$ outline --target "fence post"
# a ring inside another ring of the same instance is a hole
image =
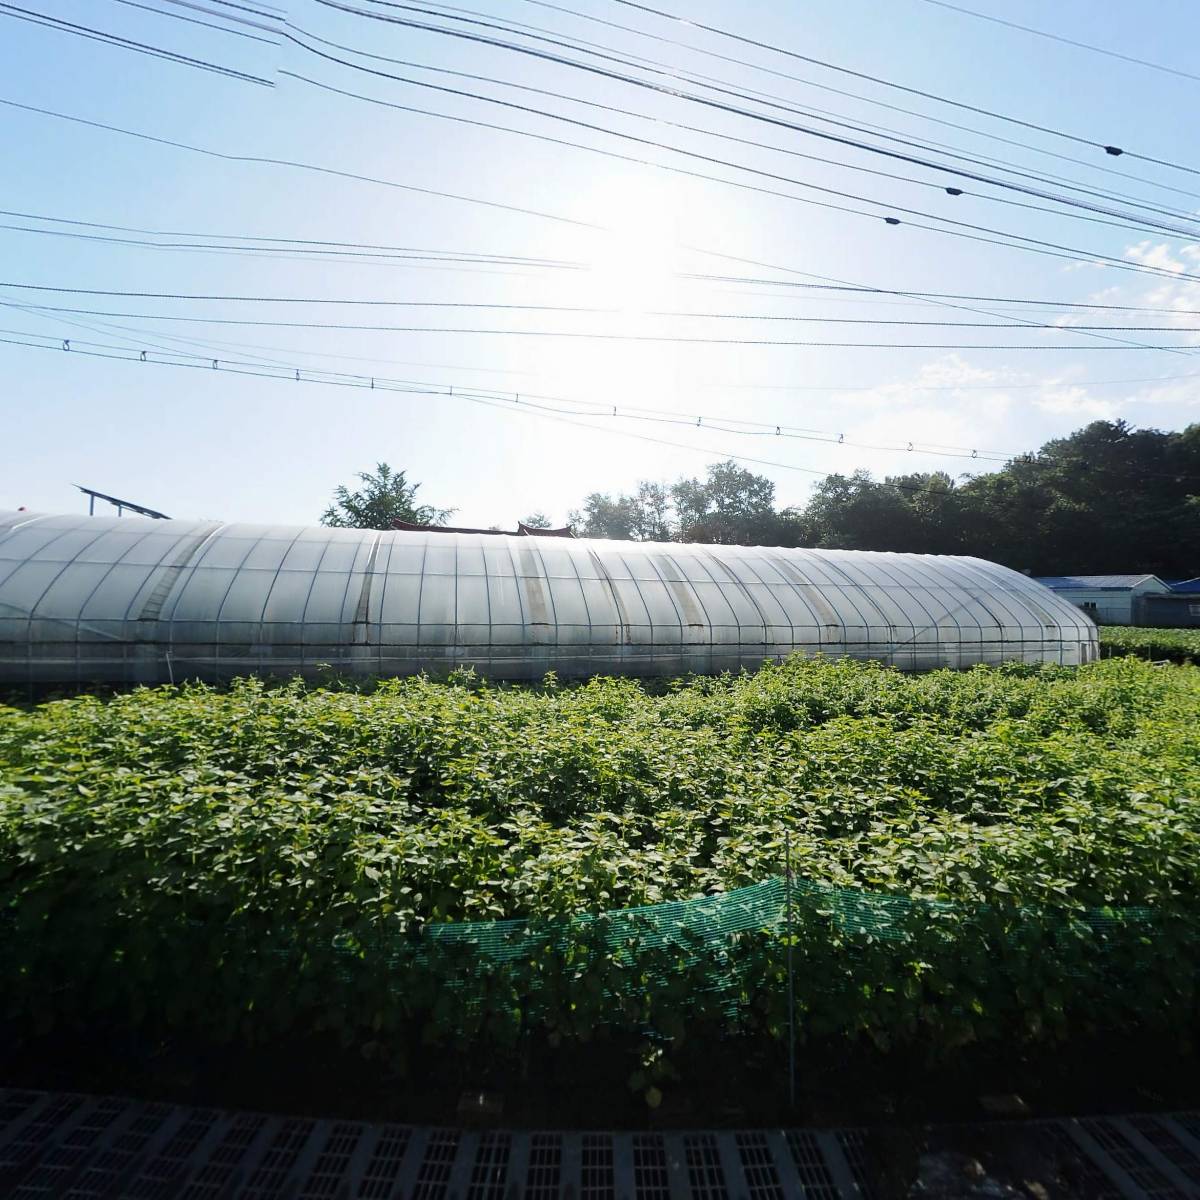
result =
[[[792,911],[792,872],[790,846],[790,827],[785,832],[785,876],[786,898],[787,971],[788,979],[789,1077],[789,1106],[794,1110],[796,1101],[795,1013],[794,986],[793,916]]]

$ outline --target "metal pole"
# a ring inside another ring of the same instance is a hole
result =
[[[785,871],[786,905],[787,957],[788,992],[789,1052],[789,1105],[794,1110],[796,1102],[795,1002],[792,897],[792,875],[789,828],[785,830]]]

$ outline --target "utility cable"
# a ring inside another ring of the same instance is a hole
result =
[[[549,258],[489,251],[477,251],[272,236],[155,229],[96,222],[0,208],[0,216],[145,235],[149,238],[223,239],[227,242],[266,242],[272,247],[294,247],[297,253],[363,255],[369,257],[447,261],[458,263],[500,264],[580,271],[591,269],[584,260]],[[861,284],[799,282],[795,280],[694,272],[672,272],[673,277],[704,282],[766,286],[805,291],[849,293],[866,296],[881,295],[918,299],[975,301],[985,303],[1071,309],[1200,316],[1200,309],[1087,302],[1024,296],[1019,297],[924,291],[911,288],[890,288]],[[117,239],[119,244],[170,248],[203,249],[208,243],[196,240],[181,243]],[[22,226],[0,225],[0,229],[15,229],[22,232],[55,233],[59,231]],[[240,249],[233,245],[218,245],[219,249]]]
[[[1015,22],[1004,18],[967,8],[942,0],[924,0],[924,2],[965,15],[1024,32],[1063,44],[1189,80],[1200,82],[1200,75],[1154,62]]]
[[[583,11],[545,0],[524,0],[529,4],[615,29],[640,38],[684,49],[690,52],[868,104],[1058,160],[1162,189],[1196,197],[1194,193],[1100,164],[935,116],[918,110],[896,105],[862,93],[850,91],[709,49],[623,23],[605,19]],[[478,16],[486,15],[476,10],[425,0],[429,7]],[[681,69],[679,75],[694,81],[722,83],[720,79]],[[509,19],[509,24],[515,28],[534,30],[544,34],[552,32],[544,28]],[[775,100],[780,97],[746,88],[747,94]],[[662,68],[667,65],[663,61],[629,56]],[[572,37],[578,45],[604,48],[600,44]],[[953,149],[942,144],[930,143],[942,149]]]
[[[825,201],[819,201],[729,179],[531,131],[397,103],[351,91],[286,70],[280,73],[320,89],[378,106],[497,131],[564,146],[644,166],[879,221],[972,240],[1080,262],[1102,262],[1117,269],[1148,273],[1174,280],[1191,279],[1200,282],[1200,277],[1139,263],[1131,263],[1118,257],[947,217],[877,199],[827,187],[604,127],[593,123],[469,91],[401,77],[356,64],[343,63],[358,70],[456,96],[481,100],[492,104],[543,117],[690,158],[798,187],[953,226],[947,229]]]
[[[720,36],[883,86],[1036,131],[1051,136],[1099,149],[1114,157],[1123,155],[1191,174],[1200,174],[1200,169],[1146,156],[1115,146],[991,110],[842,66],[701,22],[689,20],[678,15],[634,0],[612,0],[615,3]],[[370,3],[392,6],[387,0],[369,0]]]
[[[246,162],[292,168],[445,198],[451,198],[507,211],[511,211],[609,233],[606,227],[594,223],[471,197],[453,194],[344,171],[318,165],[262,156],[236,155],[193,145],[27,104],[0,97],[0,104],[20,110],[64,120],[90,128],[97,128],[157,144],[165,145],[224,161]],[[765,264],[751,260],[742,260],[700,247],[690,247],[700,252],[733,261],[752,262],[760,267]],[[794,274],[805,274],[794,269],[771,264],[771,268]],[[955,308],[962,306],[943,301],[930,301],[940,306]],[[1166,274],[1174,280],[1178,275],[1145,268],[1151,274]],[[1110,339],[1100,333],[1088,336],[1119,342],[1125,339]],[[1038,324],[1013,318],[1015,322],[1032,326]],[[1131,343],[1132,347],[1145,348],[1143,343]],[[1173,353],[1184,353],[1177,348],[1170,348]],[[848,280],[826,280],[848,284]],[[1053,254],[1052,250],[1040,252]],[[1134,265],[1124,264],[1132,269]]]
[[[451,29],[405,18],[374,13],[334,0],[317,0],[322,4],[336,10],[399,26],[420,29],[472,42],[493,46],[565,66],[724,112],[876,154],[1034,196],[1070,206],[1081,207],[1115,216],[1128,215],[1003,180],[999,180],[957,167],[918,158],[913,155],[889,149],[747,109],[728,103],[634,77],[608,68],[580,62],[557,54],[458,29]],[[345,66],[385,77],[398,78],[323,53],[304,43],[294,34],[304,32],[289,23],[295,33],[287,34],[289,39],[310,52]],[[390,3],[387,7],[429,14],[429,9],[414,5]],[[428,87],[437,86],[409,79],[399,81]],[[470,24],[501,28],[482,21],[471,21]],[[476,96],[502,105],[508,102]],[[893,138],[910,146],[917,144]]]
[[[436,309],[506,311],[592,315],[620,315],[625,309],[575,305],[496,302],[404,300],[349,297],[274,296],[206,293],[180,293],[70,287],[0,280],[0,288],[60,294],[169,301]],[[641,315],[648,317],[699,320],[770,321],[804,323],[959,328],[1014,329],[1012,322],[961,322],[863,317],[833,317],[780,314],[666,310],[647,309]],[[1070,326],[1044,326],[1049,329],[1074,332],[1089,331],[1200,333],[1200,326],[1095,326],[1074,325]],[[149,318],[160,320],[190,320],[194,318],[160,314],[144,314]],[[350,329],[378,327],[343,326]]]
[[[141,3],[136,0],[113,0],[117,3],[164,17],[174,19],[227,34],[271,45],[279,45],[278,39],[267,38],[225,25],[209,22],[184,14],[156,8],[150,5]],[[186,5],[190,8],[194,8],[198,11],[213,11],[192,5]]]
[[[595,230],[605,230],[604,226],[542,211],[455,193],[451,193],[310,163],[264,156],[232,154],[43,108],[0,97],[0,104],[21,110],[119,134],[224,161],[279,166],[446,199],[451,199],[490,208]]]
[[[468,72],[395,58],[351,47],[305,32],[305,37],[329,47],[364,58],[517,90],[683,131],[895,181],[947,193],[945,184],[829,158],[660,117],[548,89]],[[1165,233],[1189,239],[1200,236],[1200,228],[1188,229],[1159,220],[1147,220],[1136,214],[1124,214],[1122,220],[1110,220],[1089,213],[1107,213],[1114,216],[1123,215],[1095,205],[1055,199],[1071,208],[1083,208],[1085,212],[1067,211],[980,192],[954,188],[952,194],[969,196],[974,199],[1125,230],[1161,236]],[[1037,196],[1044,195],[1039,190],[1016,187],[1018,191]],[[418,81],[388,76],[415,86],[428,86]],[[998,181],[989,181],[989,186],[1010,187]],[[943,173],[956,176],[961,173],[952,169]],[[303,49],[313,49],[293,38]],[[291,78],[305,78],[285,71]],[[334,59],[343,65],[356,66]]]
[[[1175,346],[1142,344],[1109,344],[1105,345],[930,343],[847,342],[753,338],[721,338],[702,336],[628,334],[576,331],[351,324],[330,322],[304,322],[252,319],[203,317],[86,309],[66,306],[29,305],[38,311],[131,319],[259,328],[283,328],[370,332],[490,335],[527,338],[531,337],[648,343],[846,348],[902,349],[1050,351],[1088,351],[1138,349],[1155,350],[1179,349]],[[933,322],[939,328],[978,327],[953,323]],[[1077,327],[1053,327],[1056,332],[1075,332]],[[918,325],[922,322],[882,322],[878,324]],[[824,320],[820,318],[793,318],[797,320]],[[1166,327],[1171,332],[1180,332],[1174,327]],[[1005,329],[1016,331],[1013,326],[1005,325]]]
[[[138,42],[7,3],[0,2],[0,14],[29,23],[69,33],[108,45],[217,74],[230,78],[262,86],[273,87],[272,81],[227,67]]]

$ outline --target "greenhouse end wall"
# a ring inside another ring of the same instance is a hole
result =
[[[10,686],[222,680],[245,674],[366,677],[445,672],[464,665],[498,680],[536,680],[550,670],[567,679],[602,673],[665,677],[751,668],[798,653],[880,660],[908,671],[1018,661],[1078,664],[1098,657],[1096,626],[1079,610],[1033,580],[990,562],[967,557],[429,532],[395,532],[0,512],[0,683]]]

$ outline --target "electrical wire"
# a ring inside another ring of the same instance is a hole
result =
[[[448,387],[414,385],[376,377],[318,375],[288,368],[267,368],[260,364],[234,362],[166,351],[176,362],[153,357],[149,352],[75,339],[57,340],[45,335],[6,331],[20,336],[0,337],[0,343],[120,361],[218,371],[223,373],[284,381],[435,397],[450,397],[509,411],[520,411],[588,429],[701,453],[821,476],[829,474],[821,470],[773,460],[749,457],[740,453],[670,441],[626,430],[590,424],[574,418],[603,413],[585,414],[521,400],[516,394],[511,398],[467,392]],[[954,457],[972,456],[914,447],[912,451],[895,446],[897,452],[925,453]],[[53,346],[27,341],[30,337],[53,341]],[[739,431],[716,427],[721,433]],[[79,349],[86,345],[100,348],[91,350]],[[627,413],[626,419],[644,419]],[[1009,461],[1005,459],[988,459],[984,461]],[[853,444],[835,441],[831,444]]]
[[[1031,195],[1063,204],[1119,216],[1127,215],[1007,181],[996,179],[942,163],[935,163],[904,153],[813,128],[702,96],[627,75],[609,68],[576,61],[551,52],[520,45],[476,33],[442,27],[404,18],[370,12],[336,0],[317,0],[326,7],[390,24],[423,30],[516,52],[738,116],[858,149]],[[311,53],[349,67],[385,77],[398,78],[323,53],[307,45],[295,35],[304,32],[289,22],[293,32],[285,36]],[[387,7],[437,16],[444,15],[416,5],[390,3]],[[524,107],[472,94],[476,98],[518,108]],[[482,21],[471,21],[467,23],[494,28],[507,28]],[[401,82],[430,87],[437,85],[401,78]],[[917,145],[903,139],[891,138],[910,146]],[[613,58],[609,55],[598,55],[602,58]]]
[[[446,192],[320,165],[265,156],[237,155],[137,131],[0,97],[0,105],[115,133],[224,161],[285,167],[445,199],[449,199],[593,230],[605,230],[604,226],[560,215],[465,195]]]
[[[489,251],[469,251],[450,249],[317,239],[288,238],[275,235],[252,235],[152,229],[110,224],[17,211],[0,209],[0,216],[145,235],[153,238],[176,237],[199,239],[206,238],[221,239],[228,242],[260,242],[276,245],[297,247],[306,252],[317,252],[330,247],[338,252],[355,251],[378,252],[385,255],[449,256],[456,261],[508,262],[513,264],[580,268],[588,265],[580,260],[569,260],[527,255],[515,255]]]
[[[262,86],[274,87],[273,81],[204,60],[184,55],[81,25],[7,3],[0,2],[0,15],[68,33],[118,48],[221,75],[230,78]]]
[[[27,340],[32,337],[50,340],[47,335],[23,334],[17,337],[0,337],[0,343],[56,352],[66,352],[89,357],[206,370],[218,370],[225,373],[284,381],[396,392],[412,395],[455,397],[469,402],[510,412],[520,412],[595,432],[601,432],[746,463],[799,472],[827,478],[833,473],[791,463],[749,456],[736,452],[668,440],[627,430],[602,426],[578,419],[578,412],[566,412],[549,405],[530,405],[515,394],[512,400],[454,391],[453,387],[432,389],[363,377],[319,378],[297,371],[289,375],[248,365],[223,363],[219,360],[195,361],[196,356],[174,355],[186,361],[168,361],[154,358],[144,351],[136,353],[123,347],[111,347],[107,350],[80,350],[78,345],[94,343],[72,343],[68,340],[58,345],[47,345]],[[886,485],[929,495],[948,494],[953,488],[931,488],[926,484],[909,484],[902,480],[885,479]],[[1161,472],[1154,475],[1179,481],[1189,476],[1178,472]],[[1007,461],[1036,461],[1035,455],[1011,456]],[[918,452],[915,446],[906,452]]]
[[[402,300],[350,297],[274,296],[207,293],[182,293],[69,287],[0,280],[0,288],[60,294],[171,301],[437,309],[507,311],[593,315],[617,315],[627,310],[619,308],[573,305],[497,302]],[[648,317],[711,320],[759,321],[952,328],[1015,328],[1010,322],[958,322],[881,318],[803,316],[791,314],[708,312],[646,309],[641,315]],[[1071,331],[1167,332],[1200,333],[1200,326],[1095,326],[1074,325],[1048,327]],[[149,313],[155,319],[171,320],[191,318]],[[344,328],[373,328],[377,327],[347,326]]]
[[[671,172],[700,178],[759,193],[776,196],[802,203],[865,217],[872,220],[880,219],[878,215],[831,202],[796,196],[776,190],[711,176],[679,167],[674,167],[651,160],[621,154],[550,136],[466,118],[420,109],[351,92],[288,72],[283,73],[302,80],[325,90],[386,107],[434,116],[454,122],[501,130],[556,144],[565,145],[625,161],[653,167]],[[1094,255],[1082,260],[1072,253],[1064,253],[1045,247],[1058,245],[1016,235],[1008,235],[1022,242],[1038,243],[1033,245],[1022,245],[1014,246],[1011,242],[964,231],[964,227],[972,229],[986,228],[944,218],[932,218],[959,228],[947,230],[917,222],[907,222],[910,226],[932,232],[965,238],[969,240],[1021,249],[1048,256],[1095,264],[1099,260],[1103,260],[1104,264],[1119,269],[1165,276],[1175,281],[1189,277],[1184,273],[1171,271],[1142,264],[1132,264],[1106,255]],[[1105,334],[1083,330],[1083,335],[1143,349],[1149,348],[1146,344],[1125,339],[1114,339]],[[839,195],[848,194],[800,182],[799,186],[807,187],[823,192],[832,192]],[[686,151],[678,151],[691,156],[719,163],[724,161]],[[1174,353],[1184,353],[1178,346],[1158,346],[1154,348]],[[900,225],[900,219],[893,216],[884,216],[882,220],[893,225]],[[1043,323],[1025,320],[1020,322],[1029,327],[1048,327]],[[647,141],[625,134],[615,135],[640,142]],[[526,106],[513,105],[503,101],[494,101],[510,107],[523,108]],[[566,118],[560,118],[575,124],[589,124]],[[867,199],[867,202],[882,206],[882,202]],[[898,206],[897,211],[909,212],[914,211]],[[454,91],[458,90],[439,88],[437,90]],[[755,171],[757,175],[771,173]],[[774,178],[788,179],[787,177],[770,176]],[[370,68],[361,68],[375,74]],[[1021,319],[1012,317],[1015,322]],[[1056,325],[1049,328],[1061,328]]]
[[[1004,18],[967,8],[942,0],[923,0],[927,3],[968,16],[1031,34],[1039,37],[1182,78],[1200,82],[1200,75],[1154,62],[1015,22]]]
[[[546,0],[524,0],[529,4],[622,31],[637,37],[687,50],[692,53],[714,59],[933,123],[1079,166],[1197,198],[1197,194],[1156,181],[1146,180],[1136,175],[967,125],[894,104],[857,92],[850,91],[746,60],[719,53],[710,49],[611,20]],[[424,0],[429,7],[480,16],[486,15],[475,10]],[[680,71],[681,76],[696,81],[721,83],[719,79],[688,71]],[[550,32],[546,28],[510,20],[509,24],[517,28],[533,30],[544,34]],[[777,99],[769,94],[746,89],[747,94]],[[659,60],[639,59],[660,67],[667,66]],[[582,46],[594,46],[598,44],[571,38]],[[930,143],[942,149],[952,149],[942,144]]]
[[[264,24],[196,3],[192,0],[159,0],[165,3],[195,11],[201,11],[217,17],[221,20],[250,28],[260,29],[278,35],[280,31],[278,22],[282,19],[282,15],[277,16],[269,14],[259,13],[254,10],[245,9],[241,11],[250,11],[262,16],[269,21],[273,21],[277,24]],[[279,44],[276,39],[273,44]],[[214,0],[219,4],[221,0]]]
[[[1066,140],[1099,149],[1114,157],[1123,155],[1190,174],[1200,174],[1200,169],[1142,155],[1122,148],[994,111],[845,67],[721,28],[685,18],[634,0],[612,0],[617,4],[657,16],[666,20],[701,29],[709,33],[802,61],[886,87]],[[368,0],[372,3],[393,7],[387,0]]]
[[[278,45],[278,41],[224,25],[209,22],[184,14],[156,8],[133,0],[114,0],[114,2],[164,17],[174,19],[265,44]],[[195,8],[199,11],[212,11],[188,4],[188,8]]]
[[[622,116],[755,148],[946,193],[947,187],[941,183],[802,152],[789,148],[700,127],[548,89],[468,72],[395,58],[343,45],[305,31],[304,36],[323,45],[362,57],[391,64],[489,84],[555,99]],[[1080,205],[1070,201],[1071,207],[1083,207],[1087,212],[1065,211],[981,192],[955,189],[955,193],[974,199],[1125,230],[1159,236],[1165,233],[1187,238],[1200,237],[1200,227],[1189,229],[1159,221],[1149,221],[1130,213],[1127,219],[1115,221],[1089,213],[1109,212],[1094,205]],[[390,77],[417,86],[427,86],[419,81]],[[1037,190],[1017,187],[1018,191],[1040,196]],[[294,42],[312,51],[295,37]],[[951,170],[949,174],[958,176],[961,172]],[[1005,187],[1000,181],[989,181]]]
[[[605,227],[594,223],[485,200],[448,193],[316,165],[262,156],[236,155],[186,143],[50,110],[0,97],[0,104],[92,128],[98,128],[158,144],[197,153],[223,161],[248,162],[293,168],[430,195],[461,200],[507,211],[514,211],[581,227],[604,231]],[[703,253],[732,261],[749,262],[794,274],[806,275],[794,269],[721,254],[704,248],[688,247]],[[1145,344],[1110,338],[1102,334],[1084,334],[1089,337],[1145,348]],[[941,307],[959,308],[964,306],[944,301],[929,301]],[[1038,328],[1038,323],[1012,317],[1015,323]],[[850,281],[817,277],[826,282],[849,283]],[[1167,347],[1171,353],[1185,353],[1177,347]],[[1169,277],[1175,280],[1179,277],[1173,273]],[[1151,274],[1160,273],[1149,268]]]
[[[436,248],[257,235],[153,229],[80,220],[0,208],[0,216],[145,235],[152,238],[224,239],[228,242],[263,242],[284,252],[294,246],[296,254],[343,254],[352,259],[360,255],[407,261],[445,260],[451,262],[515,265],[578,271],[591,270],[588,262],[485,251],[467,251]],[[1052,308],[1200,316],[1200,309],[1087,302],[1053,299],[923,291],[917,289],[813,282],[695,272],[673,272],[673,277],[704,282],[766,286],[805,291],[850,293],[867,297],[881,295],[918,299],[978,301],[985,303]],[[118,244],[152,248],[207,249],[209,243],[193,241],[177,243],[134,239],[111,239]],[[0,224],[0,228],[35,233],[87,237],[62,231]],[[212,249],[238,250],[242,247],[217,244]],[[260,252],[261,247],[246,247]]]
[[[607,75],[678,98],[696,99],[674,87],[663,87],[620,75],[529,47],[462,31],[363,10],[335,0],[317,0],[321,5],[371,19],[495,46],[596,74]],[[641,65],[620,54],[586,48],[597,44],[523,32],[510,25],[453,15],[476,10],[453,8],[451,12],[435,11],[429,7],[410,4],[388,3],[388,8],[418,13],[500,31],[588,54],[596,58],[667,76],[676,81],[684,77],[678,70],[659,70]],[[699,86],[722,95],[753,101],[781,111],[800,114],[833,126],[875,136],[910,147],[928,151],[937,145],[903,136],[879,126],[869,126],[837,119],[827,112],[783,103],[759,93],[701,82]],[[1046,185],[1047,179],[1002,162],[956,152],[948,148],[941,148],[946,157],[978,166],[997,165],[1009,174]],[[1176,218],[1194,219],[1194,213],[1166,210],[1122,197],[1116,197],[1129,205],[1149,211],[1163,212]],[[1059,185],[1075,192],[1112,201],[1114,197],[1101,191],[1059,179]],[[1141,181],[1193,197],[1199,195],[1156,182]],[[692,81],[705,78],[688,74]],[[290,23],[288,27],[300,32],[298,27]],[[762,114],[751,114],[751,118],[761,118]],[[446,5],[437,5],[442,9],[452,8]]]
[[[352,324],[328,322],[307,322],[116,312],[62,306],[30,305],[40,311],[132,319],[261,328],[316,329],[367,332],[489,335],[526,338],[530,337],[649,343],[841,348],[1048,351],[1093,351],[1138,348],[1149,350],[1178,349],[1172,345],[1087,345],[927,343],[848,342],[754,338],[717,338],[708,336],[652,335],[577,331]],[[939,327],[960,327],[958,323],[930,322]],[[922,322],[882,322],[878,324],[918,325]],[[1055,327],[1059,332],[1075,332],[1077,327]]]

